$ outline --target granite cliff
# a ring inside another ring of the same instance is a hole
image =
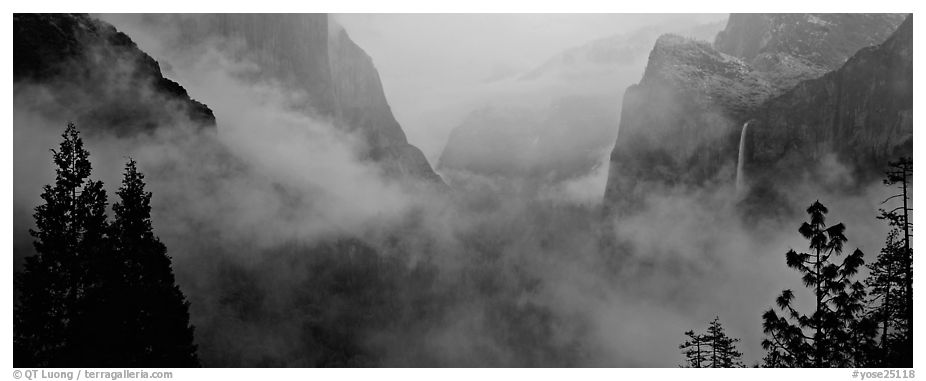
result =
[[[842,67],[855,52],[884,41],[903,19],[901,15],[731,15],[725,30],[719,33],[714,45],[671,35],[661,36],[653,48],[642,80],[627,89],[624,97],[618,138],[611,155],[605,202],[607,211],[629,208],[652,184],[695,186],[734,182],[739,144],[745,122],[764,114],[766,119],[787,120],[808,129],[826,129],[821,125],[808,126],[816,117],[813,113],[827,112],[808,105],[801,114],[785,107],[769,108],[773,104],[782,104],[782,94],[796,91],[804,94],[802,102],[790,96],[797,103],[831,98],[837,90],[826,91],[823,86],[806,86],[807,82]],[[871,69],[852,69],[852,80],[859,86],[879,87],[883,84]],[[778,142],[767,142],[768,147],[777,147],[780,159],[782,147],[791,147],[786,141],[797,138],[792,128],[788,133],[777,134]],[[875,65],[871,61],[853,58],[848,62],[859,61],[853,67]],[[829,139],[822,145],[841,146],[846,141]],[[773,154],[760,154],[763,160],[772,160]],[[857,105],[866,108],[874,104],[862,102]],[[749,138],[750,148],[756,139]],[[769,127],[754,127],[766,131]],[[877,162],[881,158],[867,157]]]
[[[850,177],[844,180],[852,183],[876,180],[881,176],[887,162],[902,156],[913,156],[913,63],[912,16],[907,18],[894,34],[880,45],[864,48],[854,55],[840,68],[815,79],[804,81],[792,89],[766,102],[749,116],[750,126],[744,142],[744,173],[748,182],[767,181],[783,182],[785,173],[799,173],[803,170],[812,169],[807,163],[819,163],[828,155],[833,155],[837,162],[847,167]]]
[[[639,80],[651,48],[660,35],[669,31],[694,38],[710,39],[723,28],[724,22],[700,23],[689,19],[675,22],[644,27],[630,32],[597,39],[559,52],[532,69],[511,78],[502,85],[516,93],[513,99],[483,99],[485,106],[473,111],[453,129],[438,162],[438,167],[448,181],[468,180],[472,174],[521,183],[528,190],[581,178],[597,171],[613,146],[621,111],[613,105],[621,103],[624,88]],[[492,84],[498,86],[502,79]]]
[[[392,113],[384,92],[380,78],[372,59],[350,38],[346,31],[326,14],[204,14],[200,15],[167,15],[147,16],[149,21],[177,29],[177,47],[188,48],[204,41],[222,40],[237,48],[226,51],[258,64],[259,69],[258,78],[278,83],[299,96],[292,108],[311,115],[329,120],[338,127],[361,136],[365,145],[358,154],[364,159],[376,162],[392,177],[407,177],[443,184],[419,149],[408,143],[404,132]]]

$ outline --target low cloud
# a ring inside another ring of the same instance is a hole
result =
[[[818,198],[831,209],[830,222],[846,222],[849,245],[860,247],[873,259],[887,230],[874,216],[885,189],[877,185],[850,197],[810,187],[789,190],[787,203],[792,209],[782,218],[744,215],[731,183],[719,182],[704,188],[671,188],[653,185],[638,212],[603,220],[600,203],[609,167],[606,152],[590,174],[527,194],[510,190],[510,184],[486,176],[468,179],[464,186],[443,194],[411,188],[384,176],[377,164],[357,159],[365,144],[324,119],[287,107],[299,98],[276,84],[252,80],[259,67],[224,50],[235,43],[210,41],[192,55],[157,45],[158,32],[139,28],[130,35],[148,36],[138,44],[158,58],[170,76],[215,111],[218,126],[214,132],[177,124],[129,138],[91,132],[93,126],[82,126],[96,177],[105,180],[111,199],[127,157],[136,158],[153,194],[153,225],[172,255],[179,283],[190,299],[200,352],[206,366],[334,365],[599,366],[675,366],[682,360],[677,347],[687,329],[701,329],[717,314],[732,336],[740,337],[748,364],[761,359],[761,314],[782,288],[798,288],[800,277],[784,265],[784,252],[807,246],[797,232],[803,207]],[[66,120],[47,117],[42,88],[28,85],[14,91],[14,242],[17,259],[28,253],[30,211],[39,201],[40,186],[54,181],[49,149],[55,147]]]

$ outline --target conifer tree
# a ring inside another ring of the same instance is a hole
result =
[[[912,210],[908,205],[913,167],[912,159],[903,156],[898,161],[889,163],[890,169],[886,172],[885,185],[891,185],[900,184],[901,193],[889,198],[885,202],[893,198],[901,197],[902,205],[888,211],[882,211],[882,217],[890,220],[903,231],[904,235],[903,243],[906,254],[910,258],[905,262],[904,270],[906,278],[905,290],[906,304],[911,307],[909,313],[905,318],[906,329],[908,333],[909,344],[912,348],[913,319],[912,314],[913,297],[912,286],[913,279],[912,270],[912,250],[910,243],[912,224],[909,215]],[[912,365],[912,349],[910,350],[910,360]]]
[[[14,309],[14,361],[17,367],[32,366],[77,366],[88,352],[84,347],[92,335],[87,329],[93,319],[87,308],[88,296],[99,284],[99,279],[92,270],[98,257],[108,249],[106,207],[106,195],[101,182],[88,180],[92,170],[88,153],[75,125],[68,123],[58,150],[52,150],[56,176],[54,186],[45,185],[41,197],[44,203],[34,209],[35,229],[30,229],[30,233],[35,239],[34,244],[36,255],[26,258],[23,271],[15,277],[20,295]]]
[[[699,368],[704,367],[719,368],[742,367],[741,357],[742,353],[737,350],[735,344],[741,340],[727,336],[720,322],[718,316],[709,324],[706,334],[697,334],[693,331],[686,331],[685,334],[689,339],[678,345],[686,359],[685,367]]]
[[[873,319],[878,322],[880,339],[879,348],[872,356],[880,366],[912,367],[912,250],[908,241],[911,235],[912,224],[909,220],[909,179],[912,174],[912,161],[904,157],[895,162],[891,162],[884,181],[884,185],[894,185],[899,183],[901,192],[884,200],[883,204],[895,198],[902,198],[902,204],[889,211],[882,209],[879,218],[888,221],[891,228],[883,248],[876,261],[869,266],[869,276],[865,283],[871,288],[870,311]]]
[[[707,340],[703,335],[695,334],[693,330],[689,330],[684,333],[688,338],[688,339],[678,346],[687,360],[683,367],[699,368],[706,367],[709,362],[708,357],[708,347]]]
[[[189,302],[176,284],[166,247],[153,233],[150,212],[151,193],[145,190],[144,175],[137,170],[136,162],[130,159],[126,165],[122,184],[117,193],[119,201],[113,205],[114,217],[112,232],[115,253],[123,269],[123,277],[117,280],[122,283],[121,292],[117,299],[122,304],[131,306],[123,322],[123,329],[131,335],[120,346],[127,349],[124,354],[125,363],[142,366],[190,367],[199,365],[193,338],[194,329],[189,323]]]
[[[719,316],[715,318],[709,325],[706,336],[711,347],[711,367],[716,368],[721,368],[744,367],[741,361],[742,353],[737,350],[736,344],[741,339],[728,337],[719,320]]]
[[[34,215],[36,228],[31,230],[37,255],[26,258],[23,272],[15,275],[19,296],[14,307],[14,364],[18,367],[186,367],[199,365],[193,342],[193,329],[189,324],[188,303],[175,282],[166,248],[153,234],[150,216],[150,194],[144,190],[143,175],[137,171],[134,160],[128,163],[122,186],[117,193],[120,199],[113,207],[115,220],[111,225],[106,216],[107,197],[101,182],[88,180],[91,173],[89,155],[75,126],[69,122],[58,150],[52,150],[56,173],[55,186],[45,185],[42,195],[43,204],[38,206]]]
[[[835,367],[864,366],[867,362],[865,354],[875,334],[875,328],[871,321],[862,315],[866,294],[863,283],[852,281],[860,266],[864,264],[863,253],[858,249],[844,258],[841,264],[834,263],[834,257],[841,255],[846,238],[844,234],[845,226],[841,223],[827,227],[824,219],[829,210],[817,200],[807,210],[811,220],[802,224],[799,231],[803,237],[809,240],[810,253],[799,253],[789,249],[786,255],[786,265],[801,272],[804,285],[810,289],[815,298],[814,308],[809,315],[799,312],[792,304],[795,294],[790,290],[784,290],[775,302],[783,315],[779,316],[772,308],[763,314],[763,330],[767,337],[761,342],[766,352],[766,366],[798,367]]]

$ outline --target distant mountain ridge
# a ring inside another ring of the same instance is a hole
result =
[[[672,24],[647,26],[628,33],[598,39],[561,51],[520,76],[509,73],[497,81],[508,80],[505,84],[512,89],[522,89],[513,101],[487,99],[485,106],[473,111],[452,131],[437,163],[438,168],[451,183],[457,176],[467,181],[472,174],[526,183],[525,189],[547,186],[589,175],[600,167],[615,138],[620,115],[619,105],[624,87],[639,79],[653,43],[664,32],[671,31],[694,38],[708,40],[724,27],[720,22],[702,24],[691,20],[683,20]]]
[[[45,89],[40,95],[49,98],[35,106],[47,117],[76,121],[85,132],[109,131],[121,135],[153,130],[159,126],[179,124],[191,124],[200,128],[215,128],[215,118],[210,108],[192,99],[181,85],[164,77],[157,61],[139,49],[129,37],[108,24],[83,14],[13,14],[14,82],[14,97],[37,87]]]
[[[394,117],[384,93],[380,78],[371,58],[351,40],[346,31],[326,14],[215,14],[185,15],[153,15],[150,21],[177,28],[179,45],[189,45],[217,37],[239,42],[245,45],[238,53],[258,64],[261,70],[260,75],[303,95],[296,108],[317,117],[327,118],[344,130],[360,134],[367,145],[360,157],[376,162],[383,167],[389,177],[407,177],[443,184],[442,180],[433,170],[420,149],[408,143],[405,133]]]
[[[740,58],[759,71],[766,74],[779,89],[789,89],[800,81],[815,78],[839,67],[861,47],[876,45],[884,41],[904,19],[904,14],[863,14],[825,13],[821,14],[732,14],[724,30],[717,35],[713,46],[719,51]]]
[[[681,34],[688,38],[699,40],[710,40],[724,27],[722,22],[702,24],[681,23],[671,27],[661,26],[648,26],[626,34],[620,34],[597,39],[584,44],[567,49],[553,56],[540,65],[520,76],[519,80],[532,80],[551,75],[573,76],[578,74],[576,70],[588,71],[590,67],[598,66],[603,70],[614,70],[623,66],[634,65],[645,57],[656,39],[662,34],[667,32]]]
[[[895,33],[880,45],[864,48],[852,57],[840,68],[821,77],[803,82],[787,92],[768,101],[750,115],[750,129],[746,135],[744,151],[744,166],[747,180],[753,183],[780,181],[784,173],[797,173],[810,162],[820,162],[825,155],[832,154],[850,170],[856,181],[874,181],[880,178],[888,160],[895,160],[901,156],[911,157],[913,150],[913,23],[911,15],[900,26]]]
[[[214,37],[222,37],[243,43],[248,47],[235,52],[246,55],[260,66],[262,75],[302,95],[298,109],[361,136],[365,144],[359,156],[379,164],[387,177],[420,180],[442,186],[442,182],[419,149],[408,143],[404,132],[392,114],[372,59],[337,25],[325,14],[200,14],[194,15],[143,15],[146,22],[160,22],[171,28],[176,41],[167,42],[185,46]],[[163,77],[159,63],[141,49],[126,35],[108,23],[83,14],[15,14],[14,19],[14,89],[34,89],[37,85],[46,89],[41,95],[53,97],[39,111],[42,115],[75,121],[90,133],[104,130],[124,135],[153,130],[160,126],[190,124],[215,128],[215,116],[207,106],[190,98],[183,86]]]
[[[611,155],[608,182],[605,195],[606,209],[619,210],[629,206],[634,198],[644,194],[647,181],[688,186],[733,181],[740,137],[745,123],[770,100],[781,95],[800,82],[839,68],[849,56],[845,52],[854,52],[885,40],[904,16],[882,14],[878,15],[733,15],[713,46],[708,44],[670,35],[660,37],[652,50],[643,79],[625,93],[618,138]],[[859,81],[871,81],[870,76],[860,76]]]

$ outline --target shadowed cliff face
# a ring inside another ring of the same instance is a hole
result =
[[[847,57],[860,49],[884,41],[903,16],[885,15],[733,15],[714,45],[673,36],[661,36],[651,53],[643,79],[625,92],[619,136],[612,154],[605,197],[606,209],[626,209],[641,192],[644,181],[672,184],[699,185],[733,182],[742,126],[769,100],[782,94],[801,80],[819,76],[842,65]],[[856,80],[872,80],[870,73],[858,71]],[[784,108],[776,111],[797,119],[802,116]],[[841,146],[845,141],[830,139],[825,144]],[[827,97],[816,89],[811,97]],[[782,141],[769,145],[780,147],[789,145]]]
[[[380,79],[372,60],[344,31],[324,14],[205,14],[201,15],[172,15],[140,16],[147,22],[160,27],[177,28],[173,49],[196,49],[207,42],[221,42],[225,51],[243,60],[253,62],[259,69],[252,79],[277,84],[294,93],[291,108],[312,116],[329,120],[344,130],[361,136],[366,146],[359,154],[363,158],[378,162],[387,174],[393,176],[407,176],[411,179],[437,183],[442,182],[419,149],[409,144],[404,133],[392,113],[384,94]]]
[[[912,155],[913,141],[913,70],[912,17],[910,15],[889,39],[880,45],[863,49],[847,61],[843,67],[816,79],[802,82],[791,90],[770,100],[750,116],[754,121],[746,140],[745,171],[752,182],[781,181],[786,178],[785,173],[800,173],[808,169],[808,164],[822,161],[830,155],[848,168],[842,179],[832,179],[851,184],[879,179],[887,161]]]
[[[738,120],[773,94],[773,88],[768,81],[739,59],[716,51],[707,43],[672,35],[664,35],[658,39],[651,53],[644,76],[640,83],[629,87],[624,96],[618,138],[610,158],[609,176],[605,194],[605,208],[624,207],[621,203],[632,202],[635,197],[645,192],[643,181],[701,185],[714,180],[721,173],[732,177],[733,170],[728,160],[736,157]]]
[[[360,133],[368,143],[368,158],[382,163],[387,172],[442,183],[441,179],[433,170],[422,152],[416,147],[408,143],[404,132],[392,113],[384,92],[380,78],[371,58],[358,46],[354,43],[343,29],[339,26],[332,24],[329,30],[328,50],[337,119],[350,131]]]
[[[30,106],[50,118],[75,121],[90,133],[107,131],[122,135],[128,135],[143,131],[150,132],[159,126],[189,124],[202,127],[214,127],[215,119],[211,110],[203,104],[191,99],[184,88],[163,76],[157,62],[139,49],[131,39],[108,24],[80,14],[15,14],[14,19],[14,97],[26,92],[45,100]]]
[[[227,45],[225,51],[242,59],[248,59],[261,68],[258,79],[277,82],[292,91],[299,92],[302,96],[294,100],[293,108],[329,117],[335,113],[334,100],[331,96],[332,87],[327,45],[328,19],[326,14],[215,14],[185,15],[171,14],[167,15],[138,15],[144,22],[154,25],[176,29],[176,40],[170,42],[175,49],[197,48],[209,39],[223,39]]]
[[[197,134],[182,129],[158,128],[155,134],[123,139],[103,134],[86,139],[97,176],[113,189],[126,156],[137,158],[153,193],[152,214],[155,230],[170,250],[179,285],[189,297],[199,352],[205,366],[677,366],[680,333],[719,314],[730,323],[731,336],[741,337],[748,364],[762,357],[757,317],[779,290],[799,282],[781,260],[782,252],[807,242],[794,232],[797,219],[761,222],[737,218],[738,206],[724,191],[652,188],[644,202],[645,212],[617,220],[614,227],[600,225],[598,207],[500,194],[493,189],[436,194],[409,191],[382,173],[393,147],[399,158],[414,158],[398,149],[411,150],[384,100],[372,62],[344,33],[323,33],[308,46],[277,34],[283,26],[319,30],[312,21],[265,23],[257,18],[239,23],[238,38],[216,37],[205,46],[161,61],[166,72],[212,106],[218,118],[218,134]],[[725,105],[742,119],[754,117],[745,112],[767,96],[764,78],[748,70],[749,65],[702,44],[673,49],[688,40],[666,38],[642,89],[661,88],[672,118],[659,126],[686,126],[682,132],[665,127],[656,139],[641,133],[655,160],[665,158],[662,175],[667,178],[706,162],[727,160],[726,153],[704,157],[726,131],[698,129],[727,123]],[[28,229],[41,186],[54,179],[47,149],[56,145],[62,123],[44,120],[42,112],[21,112],[20,104],[35,98],[15,93],[14,256],[32,249]],[[884,196],[836,198],[833,219],[849,225],[852,245],[874,254],[883,242],[883,223],[870,217]],[[375,143],[380,164],[356,160],[356,135]],[[559,150],[557,157],[582,156],[557,144],[570,132],[551,128],[541,147]],[[558,116],[586,113],[604,106],[579,99],[561,104]],[[311,60],[300,68],[319,87],[310,89],[284,74],[297,59]],[[112,21],[158,59],[166,57],[143,41],[153,36]],[[248,43],[250,37],[259,52],[290,47],[304,51],[276,51],[287,59],[227,46]],[[809,188],[788,192],[788,202],[823,196],[808,182]],[[712,69],[710,76],[680,65],[686,59]],[[655,101],[642,90],[633,107],[642,108]],[[731,146],[738,145],[740,125],[735,125]],[[527,147],[500,145],[499,150],[520,151]],[[672,89],[686,84],[688,99]],[[644,116],[655,123],[663,116],[655,112]],[[598,244],[605,239],[619,242],[613,248]],[[560,163],[538,151],[543,163]],[[570,125],[565,119],[538,126]],[[600,125],[593,118],[582,127]]]
[[[802,80],[815,78],[839,67],[861,47],[876,45],[885,40],[903,20],[905,16],[898,14],[732,14],[725,30],[718,34],[714,45],[717,50],[742,59],[767,76],[779,89],[789,89]]]

